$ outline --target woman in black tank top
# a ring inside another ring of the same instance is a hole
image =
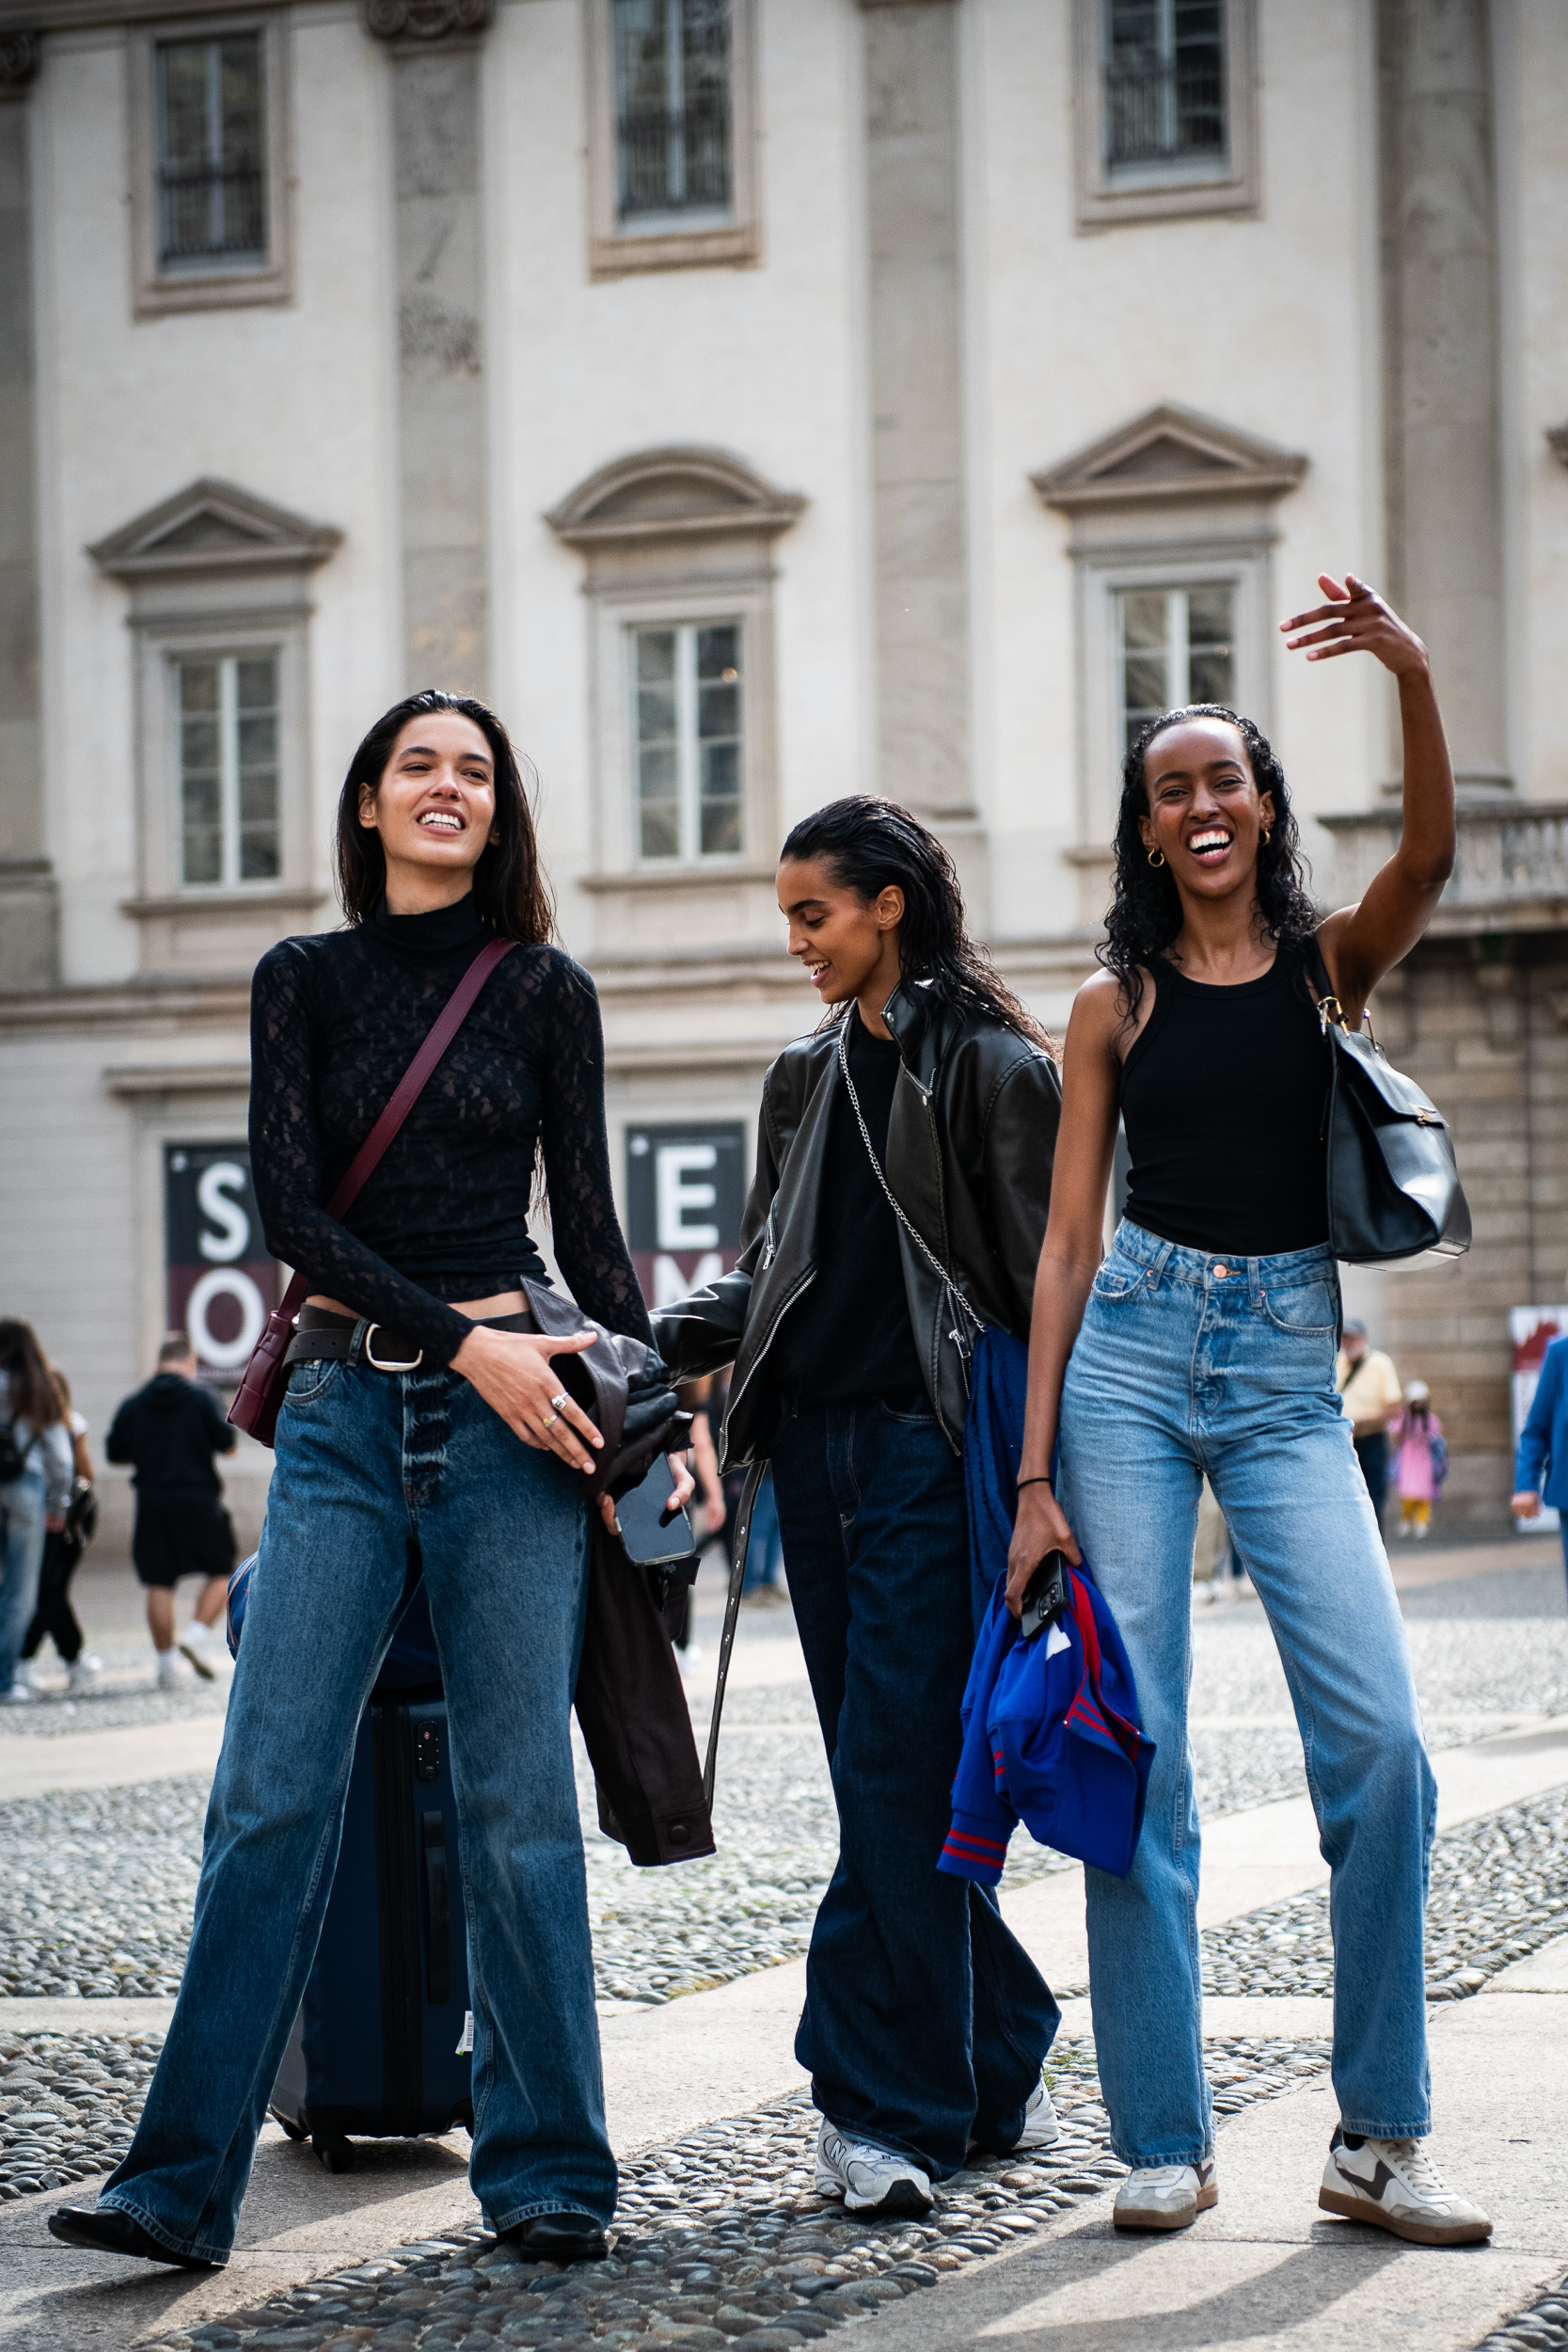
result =
[[[1367,586],[1323,577],[1325,604],[1283,625],[1311,661],[1368,650],[1398,677],[1404,744],[1403,834],[1361,902],[1316,923],[1281,766],[1254,723],[1215,705],[1167,712],[1148,728],[1124,763],[1115,896],[1100,973],[1079,992],[1066,1042],[1061,1133],[1032,1321],[1028,1410],[1007,1593],[1015,1613],[1034,1567],[1053,1547],[1087,1561],[1118,1622],[1155,1754],[1138,1851],[1127,1880],[1085,1872],[1096,2049],[1117,2154],[1133,2169],[1116,2199],[1120,2228],[1180,2229],[1216,2201],[1212,2104],[1202,2066],[1196,1815],[1187,1736],[1191,1562],[1201,1479],[1208,1474],[1277,1640],[1302,1732],[1323,1853],[1330,1859],[1337,1970],[1333,2078],[1340,2107],[1319,2204],[1430,2245],[1484,2238],[1486,2216],[1445,2188],[1419,2145],[1430,2125],[1421,1924],[1435,1796],[1386,1557],[1332,1379],[1339,1297],[1327,1235],[1324,1120],[1329,1061],[1303,957],[1314,928],[1337,994],[1354,1023],[1376,982],[1421,937],[1451,868],[1455,839],[1452,775],[1424,646]],[[1101,1223],[1120,1108],[1132,1158],[1126,1217],[1102,1261]]]

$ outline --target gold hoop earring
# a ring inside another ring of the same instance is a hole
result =
[[[1260,832],[1259,847],[1267,847],[1272,838],[1272,828],[1265,828]]]
[[[1157,849],[1150,849],[1147,854],[1147,863],[1150,867],[1157,868],[1164,866],[1166,863],[1164,853]]]

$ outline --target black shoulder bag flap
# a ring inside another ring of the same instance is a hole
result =
[[[550,1359],[562,1388],[592,1419],[604,1439],[604,1449],[586,1489],[594,1500],[607,1492],[617,1499],[640,1483],[658,1453],[684,1449],[689,1417],[682,1415],[665,1366],[654,1349],[631,1337],[611,1331],[547,1284],[525,1276],[520,1282],[540,1333],[562,1339],[590,1329],[594,1335],[592,1347]]]
[[[1392,1272],[1432,1265],[1463,1254],[1471,1246],[1472,1227],[1447,1120],[1417,1083],[1391,1066],[1366,1022],[1365,1032],[1352,1027],[1337,997],[1315,932],[1306,944],[1307,968],[1316,993],[1318,1013],[1330,1056],[1330,1081],[1325,1120],[1329,1245],[1339,1261]]]

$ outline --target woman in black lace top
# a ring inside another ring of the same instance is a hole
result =
[[[332,1878],[356,1725],[405,1599],[410,1565],[422,1566],[448,1694],[473,2002],[471,2184],[491,2225],[534,2260],[602,2255],[617,2182],[605,2129],[583,1860],[568,1729],[587,1587],[587,1486],[599,1433],[562,1391],[519,1282],[545,1273],[528,1221],[541,1157],[558,1263],[580,1307],[623,1333],[652,1340],[611,1199],[604,1118],[602,1038],[592,981],[549,941],[552,918],[521,778],[503,727],[483,705],[426,691],[387,713],[355,755],[339,810],[339,864],[349,930],[280,944],[258,966],[253,992],[252,1159],[268,1245],[311,1279],[277,1430],[276,1465],[207,1830],[195,1931],[178,2008],[134,2143],[95,2213],[65,2209],[50,2225],[71,2242],[198,2266],[226,2261],[268,2096],[316,1948]],[[494,971],[401,1131],[341,1224],[324,1207],[474,956],[497,935],[518,942]]]

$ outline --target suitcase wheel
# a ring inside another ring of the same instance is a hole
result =
[[[297,2143],[306,2139],[308,2136],[306,2129],[294,2120],[275,2112],[275,2118],[290,2140]]]
[[[346,2137],[340,2134],[312,2134],[310,2141],[312,2152],[330,2174],[342,2174],[352,2169],[355,2162],[355,2151]]]

